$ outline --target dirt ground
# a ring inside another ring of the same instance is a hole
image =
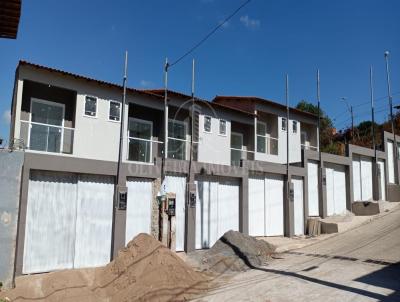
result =
[[[219,280],[220,286],[198,297],[195,301],[288,301],[321,301],[325,302],[342,301],[400,301],[400,207],[396,207],[394,210],[371,221],[338,235],[332,236],[323,241],[316,241],[311,245],[295,250],[276,255],[274,260],[265,266],[236,274],[227,280],[223,275]]]
[[[13,301],[81,301],[85,302],[100,301],[185,301],[197,294],[208,289],[209,279],[206,275],[195,271],[175,254],[149,235],[139,234],[128,245],[125,249],[121,250],[115,260],[104,267],[90,269],[70,270],[19,277],[16,281],[16,288],[8,292],[0,293],[0,298],[8,297]]]

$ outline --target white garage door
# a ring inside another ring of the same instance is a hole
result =
[[[184,251],[185,226],[185,203],[186,197],[185,199],[186,193],[186,177],[182,176],[174,176],[170,175],[166,177],[166,187],[167,191],[176,194],[176,251]]]
[[[99,266],[108,263],[110,259],[112,222],[113,186],[112,178],[105,176],[94,176],[38,171],[32,171],[29,182],[25,237],[23,269],[24,274],[44,272],[63,269]]]
[[[196,248],[198,249],[211,247],[227,230],[234,230],[238,231],[239,227],[239,183],[236,181],[226,181],[215,178],[204,178],[195,182],[196,184],[197,201],[196,206]]]
[[[284,184],[282,175],[267,174],[265,177],[249,177],[249,234],[253,236],[278,236],[283,235],[284,231],[283,218],[283,204]]]
[[[304,212],[303,191],[303,179],[301,178],[294,177],[293,176],[292,181],[294,192],[294,234],[297,235],[303,235],[304,233]]]
[[[74,259],[74,268],[92,267],[106,265],[110,260],[112,229],[113,198],[114,194],[114,185],[112,177],[91,175],[80,175],[78,182],[76,230],[75,252]]]
[[[327,201],[327,212],[328,216],[337,215],[342,215],[346,213],[346,177],[345,166],[332,164],[326,164],[326,179]]]
[[[152,181],[148,179],[133,178],[127,180],[128,196],[126,214],[126,235],[125,242],[126,244],[130,241],[136,236],[140,233],[144,233],[151,234],[151,215],[153,194],[152,189]]]
[[[318,162],[310,161],[309,161],[307,165],[308,179],[308,215],[311,216],[319,216],[319,190],[318,183],[319,185],[318,178]]]
[[[353,168],[353,183],[354,201],[367,201],[373,199],[373,185],[372,172],[373,174],[372,167],[372,158],[363,156],[354,155],[352,164]]]
[[[379,168],[380,172],[380,180],[379,178],[380,186],[381,195],[380,199],[382,200],[386,200],[386,180],[385,167],[385,163],[383,160],[379,160],[378,163]]]
[[[394,168],[395,170],[394,161],[394,152],[393,147],[394,145],[392,141],[387,141],[387,147],[388,165],[388,177],[389,183],[395,183],[395,173]]]

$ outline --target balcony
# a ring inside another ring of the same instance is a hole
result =
[[[279,150],[278,146],[279,142],[278,138],[271,137],[269,136],[257,135],[257,152],[260,153],[271,155],[278,155]]]
[[[21,121],[20,137],[24,143],[25,149],[36,151],[56,153],[71,154],[73,153],[73,147],[74,133],[75,129],[67,127],[37,122]]]
[[[307,144],[303,144],[302,142],[301,147],[302,150],[307,150],[318,151],[318,147],[314,146],[311,145],[306,143]]]

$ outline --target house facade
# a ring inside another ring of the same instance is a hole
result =
[[[126,108],[122,110],[122,90],[121,86],[22,61],[17,67],[12,106],[12,119],[9,139],[24,152],[21,180],[15,263],[16,274],[29,274],[63,269],[99,266],[108,263],[121,248],[139,233],[144,232],[159,238],[159,209],[156,196],[163,189],[176,194],[176,251],[189,251],[211,247],[220,236],[231,229],[255,236],[292,236],[305,234],[306,220],[311,216],[340,215],[351,209],[352,201],[364,197],[368,199],[384,199],[389,192],[386,179],[370,193],[361,179],[372,177],[362,156],[371,157],[367,150],[353,148],[346,157],[318,153],[318,117],[292,108],[287,122],[286,106],[259,98],[218,96],[211,102],[168,90],[168,104],[164,112],[164,90],[147,90],[127,89]],[[127,188],[127,208],[119,209],[114,202],[122,111],[126,114],[123,119],[122,162],[118,183]],[[385,171],[382,175],[389,179],[387,152],[381,152],[379,156]],[[357,185],[361,184],[362,195],[352,194]],[[195,203],[189,203],[189,192],[196,195]],[[289,149],[287,143],[287,131],[289,131]],[[286,166],[288,152],[290,165]]]

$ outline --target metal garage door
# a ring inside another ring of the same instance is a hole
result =
[[[310,161],[309,161],[307,165],[308,181],[308,216],[319,216],[319,188],[318,183],[319,185],[318,178],[318,162]]]
[[[176,251],[184,251],[185,227],[185,214],[186,180],[186,176],[174,176],[170,175],[166,177],[166,181],[165,179],[166,187],[168,192],[172,192],[176,194]]]
[[[249,234],[253,236],[276,236],[283,235],[284,231],[283,216],[283,204],[284,184],[283,177],[280,175],[269,174],[264,177],[249,177]]]
[[[387,141],[387,147],[388,165],[388,178],[389,183],[395,183],[395,173],[394,168],[395,170],[394,161],[394,151],[393,149],[394,145],[392,141]]]
[[[367,201],[373,199],[373,187],[372,172],[373,174],[372,167],[372,158],[363,156],[354,155],[352,164],[353,170],[353,183],[354,201]]]
[[[381,195],[380,199],[382,200],[386,200],[386,180],[385,167],[385,163],[383,160],[379,160],[378,163],[379,168],[380,172],[380,179],[379,179]]]
[[[105,265],[110,259],[111,232],[113,192],[113,183],[111,177],[80,175],[40,171],[32,171],[29,182],[24,251],[23,270],[24,274],[50,271],[64,269]]]
[[[303,179],[299,177],[294,177],[293,176],[292,181],[294,192],[294,234],[297,235],[303,235],[304,233],[304,209],[303,188]]]
[[[238,231],[239,227],[239,183],[236,181],[229,181],[216,178],[203,178],[194,182],[197,188],[196,219],[196,248],[198,249],[211,247],[225,232],[232,229]]]
[[[345,166],[341,165],[331,164],[326,164],[326,179],[327,201],[327,212],[328,216],[337,215],[342,215],[346,213],[346,177]]]
[[[151,214],[153,197],[152,186],[152,181],[148,179],[133,178],[127,180],[128,196],[126,214],[126,235],[125,242],[126,244],[130,241],[136,236],[140,233],[151,233]]]
[[[74,263],[74,268],[92,267],[106,265],[110,260],[111,245],[114,186],[113,177],[90,175],[80,175],[78,181],[76,219],[76,233]]]

